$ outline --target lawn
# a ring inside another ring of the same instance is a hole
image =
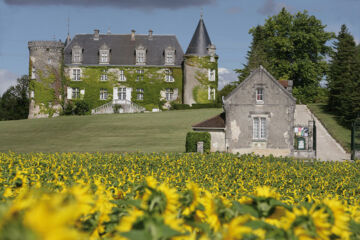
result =
[[[337,116],[327,112],[325,108],[327,106],[323,104],[311,104],[307,106],[311,111],[319,120],[324,126],[335,140],[348,152],[352,151],[351,150],[351,130],[339,124],[337,120]]]
[[[222,109],[198,109],[196,110],[187,110],[167,111],[159,113],[118,114],[104,115],[78,116],[65,116],[56,118],[8,121],[4,121],[0,122],[0,151],[5,152],[9,151],[20,152],[123,152],[185,152],[185,137],[187,132],[191,130],[191,125],[207,119],[217,114],[221,113]]]

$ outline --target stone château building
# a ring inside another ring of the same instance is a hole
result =
[[[218,70],[216,50],[209,37],[203,19],[201,18],[185,54],[182,49],[175,35],[155,35],[151,29],[147,34],[137,34],[133,29],[130,34],[113,34],[109,32],[101,35],[98,29],[92,34],[77,34],[71,39],[69,35],[64,43],[60,41],[32,41],[28,43],[30,55],[29,63],[30,87],[30,105],[29,118],[36,118],[58,116],[66,106],[80,100],[89,104],[93,114],[102,113],[113,113],[115,109],[125,112],[135,112],[165,108],[169,108],[171,103],[182,103],[189,104],[214,102],[218,84]]]

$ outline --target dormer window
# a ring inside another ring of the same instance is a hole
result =
[[[262,88],[257,88],[256,91],[256,103],[259,104],[263,104],[264,102],[264,98],[263,93],[264,95],[264,89]]]
[[[172,75],[172,71],[170,69],[166,69],[165,72],[165,81],[168,82],[174,82],[174,79]]]
[[[171,47],[169,47],[165,49],[165,65],[174,65],[175,61],[175,50]]]
[[[102,64],[109,64],[110,60],[110,50],[105,44],[103,45],[102,45],[99,51],[99,63]]]
[[[146,63],[146,49],[142,46],[141,45],[137,47],[136,52],[136,65],[145,65]]]
[[[215,77],[216,73],[215,69],[208,69],[208,80],[211,81],[215,81]]]
[[[82,61],[82,48],[80,46],[76,45],[72,48],[72,63],[77,64],[77,63],[81,63]]]

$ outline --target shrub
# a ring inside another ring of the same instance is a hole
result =
[[[192,104],[191,108],[194,109],[210,108],[220,108],[222,107],[222,103],[208,103],[204,104]]]
[[[120,104],[116,104],[114,105],[113,106],[113,111],[116,115],[117,114],[119,113],[121,108],[122,108]]]
[[[173,105],[172,103],[171,109],[176,110],[180,110],[191,109],[191,107],[187,104],[178,104],[174,103]]]
[[[210,152],[210,146],[211,138],[210,133],[206,132],[188,132],[186,138],[186,152],[196,152],[197,150],[197,142],[201,141],[204,142],[204,152]]]
[[[86,115],[90,113],[90,107],[88,103],[82,100],[78,101],[76,101],[75,104],[75,109],[74,111],[75,115]]]

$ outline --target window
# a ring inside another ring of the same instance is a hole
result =
[[[108,64],[110,61],[110,51],[109,47],[105,44],[104,44],[100,47],[99,52],[99,63],[102,64]]]
[[[36,71],[34,67],[32,65],[31,75],[31,79],[36,79]]]
[[[108,90],[106,89],[101,88],[100,91],[100,100],[106,100],[108,97]]]
[[[215,88],[211,87],[208,87],[208,100],[215,100],[215,94],[216,92]]]
[[[144,89],[140,88],[138,88],[137,90],[136,88],[137,96],[137,100],[143,100],[144,96]]]
[[[165,65],[174,65],[175,59],[175,50],[171,47],[169,47],[165,49]]]
[[[118,99],[122,100],[126,100],[126,87],[119,87],[118,90]]]
[[[172,71],[170,69],[166,69],[165,72],[165,81],[168,82],[174,82],[174,79],[172,75]]]
[[[136,77],[136,81],[142,81],[144,77],[143,74],[144,76],[144,70],[142,69],[140,69],[136,71],[137,75]]]
[[[126,76],[125,78],[124,70],[120,70],[119,77],[119,81],[126,81]]]
[[[81,63],[82,59],[82,48],[80,46],[76,45],[72,48],[72,63]]]
[[[72,99],[79,99],[80,97],[80,89],[78,88],[72,88]]]
[[[146,50],[143,46],[139,45],[141,46],[137,47],[136,52],[136,64],[139,65],[144,65],[146,62]]]
[[[166,100],[168,101],[172,101],[173,99],[174,92],[173,89],[167,88],[165,92],[166,94]]]
[[[266,138],[266,118],[264,117],[254,117],[253,120],[253,139],[256,140],[265,140]]]
[[[260,104],[264,103],[263,94],[264,90],[263,92],[263,88],[257,88],[256,91],[256,103]]]
[[[215,76],[216,72],[215,69],[208,69],[208,80],[211,81],[215,81]]]
[[[103,70],[103,71],[100,77],[100,81],[107,81],[108,80],[108,76],[106,70]]]
[[[80,76],[81,70],[79,69],[72,69],[72,80],[75,81],[80,81]]]
[[[52,59],[50,58],[48,58],[48,64],[52,64]]]

